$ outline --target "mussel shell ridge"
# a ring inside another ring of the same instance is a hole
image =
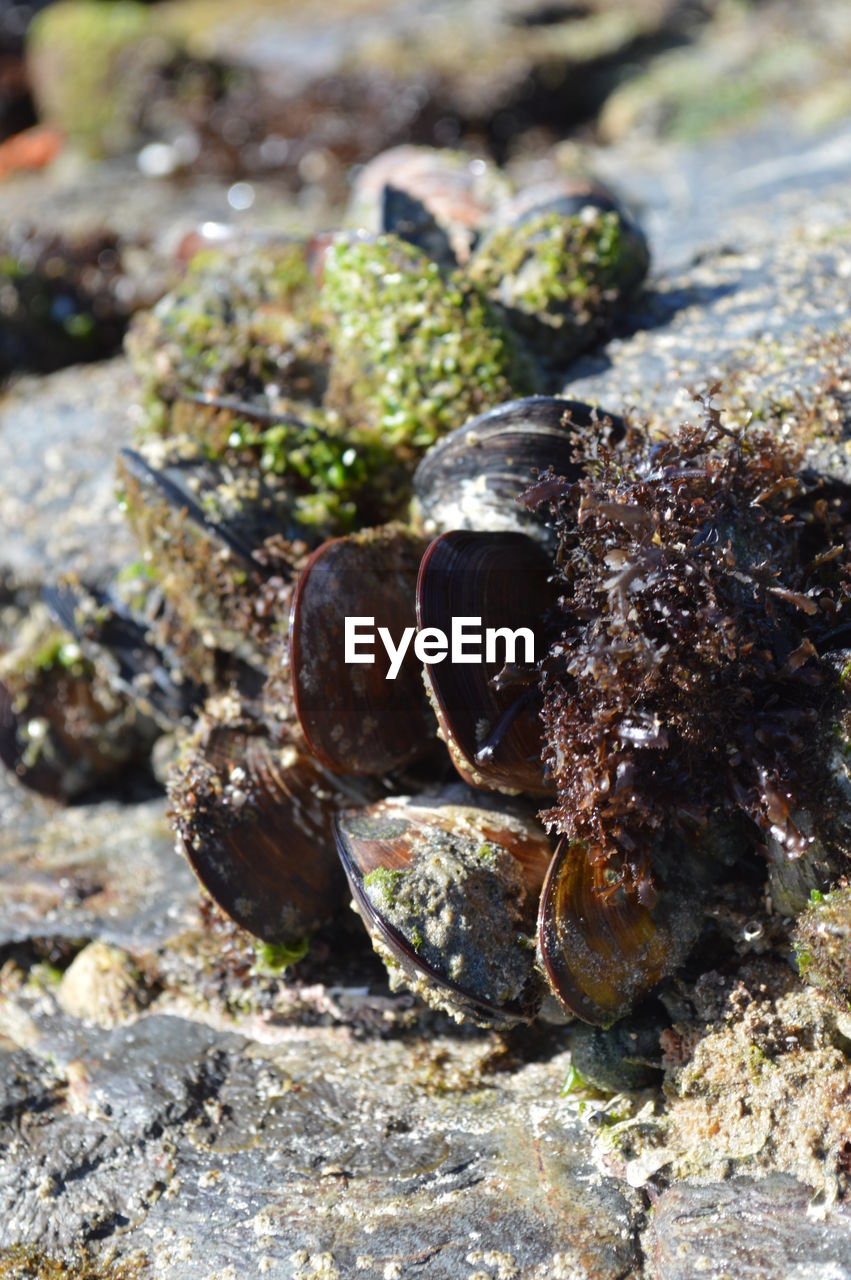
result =
[[[341,791],[301,746],[290,743],[277,746],[264,734],[220,725],[203,734],[171,789],[173,815],[186,855],[201,883],[219,905],[238,924],[267,942],[289,942],[304,935],[332,916],[343,898],[332,832],[333,811],[359,798],[354,786]]]
[[[425,664],[426,677],[441,730],[457,772],[470,785],[510,793],[549,794],[551,789],[541,759],[542,741],[537,702],[537,672],[530,671],[530,683],[523,688],[511,683],[501,688],[494,682],[504,666],[504,650],[498,647],[496,661],[444,661]],[[527,628],[534,635],[536,660],[544,654],[542,622],[553,601],[550,559],[540,546],[522,534],[454,531],[433,541],[422,561],[417,587],[417,617],[419,628],[438,628],[449,634],[455,619],[479,619],[482,630]]]
[[[329,541],[315,552],[300,575],[293,599],[290,630],[290,656],[296,711],[308,745],[317,760],[331,770],[356,775],[380,775],[418,759],[433,747],[433,725],[412,643],[395,679],[388,679],[389,660],[378,636],[378,627],[386,627],[398,645],[405,627],[415,627],[415,587],[423,542],[402,529],[390,526]],[[373,619],[373,664],[346,663],[345,630],[347,618]]]

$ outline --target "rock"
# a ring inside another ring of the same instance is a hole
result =
[[[775,1174],[763,1179],[734,1178],[726,1182],[698,1185],[685,1183],[670,1188],[658,1199],[642,1240],[651,1280],[692,1280],[695,1275],[735,1276],[740,1280],[813,1280],[817,1277],[844,1280],[851,1275],[851,1212],[846,1204],[822,1209],[813,1203],[811,1191],[791,1177]]]
[[[197,923],[197,887],[187,864],[175,854],[162,799],[123,805],[114,801],[62,809],[20,789],[5,772],[0,773],[0,883],[4,908],[0,917],[0,947],[37,938],[93,938],[138,952]]]
[[[792,118],[822,125],[841,117],[851,107],[851,93],[843,70],[851,50],[851,21],[844,5],[828,2],[818,6],[817,18],[811,9],[802,30],[803,13],[794,7],[767,4],[758,15],[720,5],[696,42],[669,49],[616,87],[601,111],[600,128],[606,141],[640,132],[690,140],[715,135],[768,116],[787,114]],[[788,57],[790,48],[806,49],[806,56]]]
[[[110,1027],[133,1016],[144,1001],[144,990],[139,973],[127,954],[114,947],[97,941],[89,944],[77,955],[63,975],[57,991],[57,999],[61,1008],[71,1016],[96,1023],[104,1027]]]
[[[376,1039],[358,1043],[325,1028],[306,1038],[296,1032],[266,1047],[174,1017],[144,1016],[130,1027],[80,1036],[49,1018],[35,1054],[7,1053],[2,1078],[12,1079],[10,1137],[0,1173],[0,1246],[35,1243],[55,1249],[120,1234],[121,1257],[142,1253],[157,1275],[197,1280],[215,1273],[265,1271],[280,1277],[402,1275],[412,1266],[428,1280],[454,1280],[458,1275],[564,1277],[610,1280],[634,1273],[639,1263],[634,1234],[643,1203],[633,1192],[591,1174],[576,1113],[557,1099],[564,1057],[508,1075],[483,1076],[481,1040],[438,1039],[427,1046]],[[24,1139],[29,1108],[49,1090],[39,1125]],[[49,1051],[56,1068],[46,1073],[41,1057]]]
[[[168,66],[176,51],[168,36],[158,36],[155,23],[144,4],[126,0],[104,7],[95,0],[65,0],[36,17],[28,36],[28,68],[41,118],[55,123],[74,137],[85,149],[95,155],[125,150],[137,135],[137,116],[156,70]]]
[[[691,260],[658,276],[617,336],[603,350],[574,362],[565,381],[563,393],[609,406],[615,413],[633,405],[639,417],[675,424],[694,414],[690,391],[721,381],[724,402],[750,411],[757,420],[794,404],[799,393],[810,394],[842,367],[842,347],[851,330],[847,314],[847,280],[851,265],[845,235],[849,213],[847,185],[821,144],[789,155],[782,195],[774,195],[766,213],[767,191],[753,187],[746,202],[734,192],[727,207],[714,209],[724,228],[723,244],[707,242],[710,232],[697,221],[689,230]],[[665,230],[648,217],[652,250],[664,240]],[[802,182],[804,173],[818,171],[823,160],[826,166],[818,184]],[[851,133],[837,139],[837,154],[849,155]]]
[[[72,570],[91,580],[104,581],[118,568],[137,559],[137,552],[115,496],[115,456],[123,443],[129,443],[132,424],[127,410],[135,392],[127,365],[120,360],[101,365],[71,369],[41,380],[25,379],[0,399],[0,565],[22,581],[54,582],[59,575]]]

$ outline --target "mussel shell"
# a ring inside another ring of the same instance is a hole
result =
[[[439,441],[420,462],[414,477],[414,490],[427,533],[461,529],[479,530],[484,532],[521,531],[549,546],[551,539],[542,514],[535,514],[519,504],[517,498],[534,482],[535,474],[550,469],[570,480],[578,478],[579,468],[575,460],[576,430],[611,421],[608,436],[613,443],[622,438],[626,427],[622,419],[579,401],[545,396],[533,396],[505,403],[475,418]]]
[[[519,226],[535,217],[542,212],[557,212],[566,217],[576,216],[589,207],[604,212],[615,212],[625,221],[628,217],[623,202],[610,190],[598,181],[578,176],[571,178],[555,178],[539,182],[523,188],[508,200],[500,204],[495,213],[494,224]]]
[[[709,865],[696,849],[661,849],[653,861],[656,884],[654,905],[642,905],[636,893],[613,887],[605,863],[590,858],[583,845],[565,840],[552,862],[540,899],[538,946],[547,980],[563,1007],[586,1022],[606,1026],[624,1016],[645,994],[679,967],[696,940],[702,921],[702,905],[711,875]]]
[[[542,658],[546,649],[542,624],[555,599],[549,578],[553,565],[540,546],[522,534],[452,531],[434,540],[423,558],[417,584],[417,622],[421,629],[435,627],[449,635],[455,618],[481,618],[482,635],[487,628],[530,628],[535,638],[535,660]],[[452,662],[449,655],[441,663],[426,663],[425,672],[435,712],[456,770],[467,784],[488,789],[544,795],[552,792],[541,761],[542,731],[538,715],[536,672],[532,671],[525,690],[512,683],[499,689],[494,682],[505,662]]]
[[[495,223],[477,246],[468,266],[469,277],[481,288],[515,338],[537,362],[542,376],[548,368],[553,375],[598,339],[609,327],[624,302],[635,294],[648,270],[649,257],[644,237],[621,212],[610,212],[585,201],[578,213],[571,212],[572,200],[557,199],[523,211],[518,220]]]
[[[424,543],[399,526],[385,527],[329,541],[315,552],[300,575],[293,596],[290,627],[290,660],[296,710],[308,746],[318,761],[333,771],[359,775],[382,775],[422,757],[434,746],[434,727],[412,642],[396,678],[388,680],[389,660],[378,635],[378,627],[387,627],[398,645],[405,627],[416,627],[415,598],[417,574]],[[345,626],[347,617],[374,619],[374,663],[345,663]]]
[[[383,152],[363,167],[356,180],[347,220],[349,224],[373,232],[391,232],[404,235],[393,223],[399,214],[405,215],[404,207],[393,202],[388,206],[386,194],[388,186],[416,202],[445,234],[455,257],[462,262],[468,257],[479,227],[499,203],[508,200],[512,185],[497,168],[486,161],[458,152],[422,146],[402,145]]]
[[[157,466],[135,451],[125,450],[118,467],[124,484],[128,514],[158,585],[165,597],[173,624],[163,642],[180,653],[184,673],[204,684],[215,680],[216,654],[234,655],[238,661],[261,667],[273,661],[283,642],[293,577],[312,543],[293,537],[292,497],[286,477],[264,476],[255,463],[226,466],[197,457],[180,458],[180,443],[166,442],[164,465]]]
[[[391,233],[423,250],[432,261],[451,267],[456,265],[455,254],[449,239],[433,215],[422,202],[413,195],[389,184],[384,187],[381,204],[380,233]]]
[[[227,474],[221,465],[199,457],[170,459],[162,466],[154,466],[137,450],[122,448],[120,458],[123,477],[138,486],[144,499],[177,516],[182,514],[201,531],[242,562],[245,568],[257,575],[259,567],[253,555],[266,538],[276,533],[296,533],[282,524],[281,496],[265,490],[263,481],[256,468],[252,468],[252,486],[257,489],[249,503],[236,493],[232,473]]]
[[[528,186],[497,208],[493,222],[493,227],[510,226],[519,228],[543,214],[555,213],[565,218],[578,217],[587,208],[603,213],[616,213],[620,222],[621,234],[629,242],[630,256],[634,263],[634,276],[621,280],[621,289],[628,295],[643,279],[650,262],[649,248],[641,227],[618,196],[599,182],[579,177],[571,178],[557,178]]]
[[[103,671],[111,686],[127,696],[143,714],[151,717],[164,729],[171,728],[199,710],[203,700],[203,688],[183,674],[176,655],[166,655],[153,642],[149,625],[142,619],[133,615],[115,593],[65,585],[46,587],[42,593],[42,600],[55,620],[76,638],[83,653]]]
[[[522,921],[524,929],[534,929],[535,907],[551,856],[551,845],[533,810],[520,803],[510,803],[455,784],[437,793],[387,799],[368,808],[339,813],[335,824],[339,852],[357,908],[379,952],[402,971],[408,984],[434,1006],[487,1026],[506,1026],[532,1017],[542,993],[533,972],[533,955],[528,953],[528,979],[519,998],[500,1003],[487,999],[474,983],[481,980],[481,947],[471,940],[467,982],[454,981],[446,971],[450,956],[430,961],[420,953],[410,936],[378,910],[364,881],[374,872],[409,872],[436,838],[471,839],[507,852],[513,859],[526,893]],[[462,935],[487,924],[484,920],[469,921],[461,905],[447,900],[442,910],[452,912],[453,922]],[[483,949],[492,953],[493,964],[501,949],[516,946],[516,939],[499,936],[498,927]]]
[[[204,732],[171,785],[172,812],[186,856],[205,889],[232,919],[256,936],[268,942],[292,942],[333,916],[341,902],[342,888],[332,832],[334,810],[364,799],[363,789],[333,781],[297,741],[274,744],[262,730],[218,725]]]
[[[96,688],[90,676],[52,670],[37,673],[29,685],[17,691],[0,680],[0,760],[25,787],[54,799],[69,800],[116,779],[132,765],[142,765],[159,732],[154,723],[138,712],[121,696],[102,687]]]

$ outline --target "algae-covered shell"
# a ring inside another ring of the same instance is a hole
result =
[[[391,449],[406,450],[414,458],[443,434],[484,410],[531,389],[531,368],[519,354],[515,342],[498,313],[468,276],[457,271],[446,277],[424,252],[393,236],[338,236],[324,255],[322,301],[328,319],[333,352],[327,405],[364,435],[383,440]]]
[[[530,808],[495,800],[457,784],[438,793],[388,799],[367,809],[341,813],[336,822],[338,846],[356,905],[390,971],[437,1008],[443,1009],[459,1020],[470,1019],[484,1025],[509,1025],[532,1017],[542,995],[534,971],[534,920],[539,891],[552,853],[548,839]]]
[[[260,244],[239,239],[199,253],[189,264],[185,278],[148,313],[137,318],[127,339],[127,349],[143,387],[147,426],[165,435],[175,432],[175,406],[184,405],[180,429],[196,431],[202,444],[208,419],[200,415],[193,425],[181,397],[190,391],[206,397],[237,397],[249,406],[286,411],[294,405],[316,405],[325,391],[329,354],[327,340],[318,310],[318,289],[309,263],[307,243],[290,239],[271,240]]]
[[[599,338],[612,321],[619,308],[635,293],[646,273],[649,260],[645,240],[617,210],[602,209],[589,202],[576,213],[565,214],[559,201],[524,211],[518,221],[495,227],[481,242],[469,262],[468,273],[501,312],[509,326],[543,362],[563,366]]]

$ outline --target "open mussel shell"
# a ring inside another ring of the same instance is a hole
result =
[[[435,794],[386,799],[368,808],[340,813],[336,820],[338,846],[356,906],[391,974],[434,1006],[461,1020],[470,1019],[482,1025],[505,1026],[533,1017],[542,994],[535,972],[533,935],[538,897],[551,855],[550,843],[532,809],[486,796],[456,784]]]
[[[723,824],[711,824],[691,842],[670,837],[651,858],[654,879],[652,894],[646,895],[617,886],[617,874],[603,861],[592,858],[580,842],[564,841],[553,860],[541,895],[538,928],[539,953],[547,981],[565,1009],[588,1023],[606,1026],[625,1016],[634,1005],[681,965],[697,939],[703,919],[703,905],[712,882],[739,843]]]
[[[241,494],[232,469],[225,470],[220,464],[197,457],[170,459],[162,466],[154,466],[138,451],[123,447],[120,458],[120,472],[126,482],[139,490],[144,501],[157,505],[174,518],[181,515],[241,562],[244,569],[258,571],[252,554],[271,533],[281,532],[281,512],[273,494],[264,490],[264,482],[254,469],[246,483],[251,485],[251,492]]]
[[[333,916],[343,897],[332,830],[334,810],[370,797],[362,787],[332,780],[297,740],[276,744],[262,730],[218,724],[204,728],[188,748],[171,786],[172,813],[186,856],[205,889],[232,919],[265,942],[293,943]]]
[[[549,546],[551,538],[542,516],[517,503],[519,497],[534,481],[536,474],[552,469],[555,474],[574,481],[580,470],[575,459],[577,431],[610,423],[608,434],[613,443],[623,437],[625,427],[622,419],[579,401],[545,396],[533,396],[505,403],[475,418],[439,441],[420,462],[414,477],[414,489],[421,518],[428,533],[460,529],[487,531],[521,531]]]
[[[128,514],[150,567],[175,619],[170,644],[181,652],[184,671],[206,684],[211,680],[210,659],[212,651],[235,655],[242,661],[262,665],[278,649],[285,627],[291,581],[309,546],[294,535],[292,499],[285,477],[264,476],[255,464],[227,466],[197,457],[181,458],[180,445],[169,441],[161,467],[133,450],[123,450],[119,468]],[[277,548],[272,572],[268,547]]]
[[[347,218],[348,224],[372,232],[392,232],[426,250],[438,262],[453,258],[462,263],[468,258],[481,224],[499,203],[507,201],[511,193],[511,184],[495,166],[484,160],[461,152],[422,146],[402,145],[383,152],[362,168],[357,177]]]
[[[171,728],[198,711],[203,701],[204,689],[181,672],[177,655],[167,654],[154,643],[151,625],[142,617],[134,615],[115,589],[106,591],[64,584],[47,587],[42,591],[42,600],[55,620],[74,637],[84,655],[99,667],[112,687],[129,698],[142,714],[149,716],[163,729]]]
[[[382,775],[426,755],[434,743],[434,725],[423,687],[420,666],[410,642],[397,674],[389,680],[390,661],[378,629],[386,627],[397,646],[406,628],[415,629],[415,589],[423,542],[399,526],[387,526],[327,542],[314,553],[299,577],[293,597],[290,628],[290,660],[296,711],[308,745],[316,758],[330,770],[358,775]],[[347,620],[355,619],[362,636],[356,650],[373,661],[346,661]],[[371,645],[362,639],[368,630],[373,633]]]
[[[423,250],[432,261],[451,267],[456,266],[456,258],[449,238],[427,207],[415,196],[391,184],[384,187],[381,199],[380,233],[391,233]]]
[[[422,560],[417,585],[417,621],[420,629],[435,628],[452,637],[460,620],[470,626],[461,660],[457,651],[425,665],[426,679],[437,718],[455,768],[467,784],[487,789],[546,796],[551,790],[541,758],[542,732],[539,716],[537,663],[546,651],[544,624],[554,602],[550,559],[539,545],[520,533],[482,533],[457,530],[433,540]],[[506,644],[496,637],[492,660],[487,660],[487,630],[515,632],[522,627],[532,641],[530,654],[523,635],[518,637],[513,658]],[[469,639],[478,632],[480,641]]]

